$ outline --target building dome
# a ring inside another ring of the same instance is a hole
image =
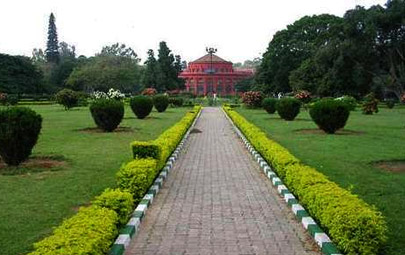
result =
[[[186,91],[190,92],[196,95],[206,95],[211,93],[215,93],[219,95],[234,95],[236,92],[234,87],[237,82],[252,76],[254,71],[249,72],[234,70],[232,62],[223,59],[213,54],[207,54],[189,63],[187,67],[178,77],[185,79]]]

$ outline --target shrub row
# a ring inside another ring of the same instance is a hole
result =
[[[279,176],[310,213],[320,224],[329,235],[341,251],[347,254],[377,254],[383,244],[386,240],[386,233],[387,229],[386,224],[380,212],[363,201],[356,196],[332,182],[324,175],[314,169],[303,164],[283,147],[275,142],[268,138],[266,134],[257,127],[249,122],[231,108],[224,107],[227,113],[255,148],[272,166]]]
[[[35,251],[28,255],[63,255],[90,254],[99,255],[106,254],[117,235],[119,227],[126,224],[134,208],[135,204],[139,202],[153,182],[163,164],[158,161],[166,155],[165,160],[175,148],[197,115],[201,107],[197,106],[191,111],[179,122],[162,134],[159,138],[151,143],[159,145],[159,160],[156,155],[152,159],[148,153],[140,154],[133,160],[121,167],[117,174],[117,189],[107,189],[99,196],[94,199],[91,206],[81,208],[77,214],[66,220],[58,227],[54,231],[52,235],[34,244]]]
[[[77,214],[70,218],[65,220],[61,225],[54,230],[52,235],[34,244],[35,251],[29,254],[32,255],[51,255],[96,254],[105,254],[108,250],[111,243],[112,243],[118,232],[117,226],[118,220],[117,212],[94,205],[86,208],[81,208]]]
[[[157,160],[157,167],[159,168],[163,167],[163,166],[170,154],[176,147],[185,133],[192,123],[202,106],[195,106],[193,110],[187,113],[186,113],[185,117],[176,124],[167,130],[155,140],[146,142],[136,141],[132,142],[131,145],[132,150],[134,159],[145,158],[153,158]]]

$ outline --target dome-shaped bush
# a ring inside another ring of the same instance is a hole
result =
[[[329,99],[325,99],[316,103],[311,107],[310,111],[310,115],[313,120],[318,126],[322,130],[329,134],[333,134],[339,129],[344,127],[350,114],[350,111],[345,102]]]
[[[107,132],[111,132],[116,129],[121,122],[123,118],[124,114],[124,105],[121,101],[114,99],[96,99],[90,106],[90,110],[93,118],[97,126],[101,129]]]
[[[145,96],[139,95],[141,96],[136,96],[131,98],[130,101],[130,105],[132,110],[137,117],[137,118],[142,119],[143,119],[149,115],[152,110],[153,106],[153,102],[151,98],[147,96]]]
[[[283,98],[278,101],[278,102],[276,106],[276,109],[281,118],[285,120],[291,121],[295,119],[295,118],[299,113],[301,104],[299,100],[294,98]]]
[[[164,95],[157,95],[153,97],[153,103],[155,107],[158,112],[164,112],[167,108],[169,104],[169,100],[168,96]]]
[[[29,157],[34,146],[37,142],[42,125],[42,117],[34,111],[28,108],[20,107],[12,107],[0,110],[0,154],[5,163],[13,166],[17,166]]]
[[[268,112],[266,113],[273,114],[274,114],[276,110],[276,105],[278,100],[274,98],[265,98],[262,103],[263,108]]]
[[[55,97],[57,103],[64,106],[65,110],[69,110],[69,109],[77,106],[78,105],[79,97],[78,93],[72,90],[68,89],[63,89],[56,94]]]

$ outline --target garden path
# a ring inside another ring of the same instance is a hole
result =
[[[224,115],[220,108],[207,107],[203,109],[201,116],[189,137],[184,149],[159,193],[148,210],[137,234],[126,251],[126,255],[141,254],[278,254],[289,255],[320,254],[308,233],[299,225],[294,216],[265,175],[260,170],[233,130],[231,125]]]

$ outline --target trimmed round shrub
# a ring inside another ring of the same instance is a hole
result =
[[[270,114],[274,114],[276,112],[276,108],[277,102],[278,100],[274,98],[265,98],[262,103],[263,108]]]
[[[365,96],[364,101],[362,105],[362,110],[363,114],[370,115],[374,113],[378,113],[378,106],[379,100],[377,99],[376,98],[374,93],[372,92]]]
[[[132,110],[137,117],[137,118],[142,119],[143,119],[148,116],[151,112],[153,107],[153,100],[150,98],[151,97],[139,95],[141,96],[136,96],[131,98],[130,101],[130,105]]]
[[[349,110],[349,111],[353,111],[355,110],[357,105],[357,101],[354,97],[348,96],[344,96],[340,97],[335,99],[335,100],[343,102]]]
[[[72,90],[68,89],[64,89],[60,91],[55,95],[56,102],[61,105],[64,106],[65,110],[68,110],[78,105],[79,97],[78,93]]]
[[[299,100],[294,98],[283,98],[278,101],[278,102],[276,106],[276,109],[278,113],[282,119],[290,121],[294,120],[299,113],[301,104]]]
[[[173,106],[174,107],[179,107],[183,106],[184,101],[183,98],[179,97],[170,97],[169,100],[169,104]]]
[[[393,109],[395,105],[395,101],[393,100],[388,100],[386,103],[386,104],[389,109]]]
[[[124,114],[124,105],[121,101],[113,99],[98,99],[93,102],[90,106],[90,110],[93,118],[97,126],[101,129],[107,132],[111,132],[116,129],[121,122],[123,118]]]
[[[17,166],[29,157],[33,148],[37,142],[42,125],[42,117],[34,111],[28,108],[22,107],[12,107],[0,110],[0,155],[6,164],[13,166]]]
[[[153,97],[153,102],[154,106],[158,112],[164,112],[167,108],[169,104],[169,97],[165,95],[157,95]]]
[[[254,108],[258,108],[262,106],[263,95],[261,92],[255,91],[248,91],[250,92],[245,92],[242,96],[242,101],[247,107]]]
[[[310,110],[310,115],[313,120],[318,126],[322,130],[329,134],[333,134],[339,129],[344,127],[350,114],[350,112],[347,106],[344,102],[330,99],[326,99],[318,102],[313,105]]]

